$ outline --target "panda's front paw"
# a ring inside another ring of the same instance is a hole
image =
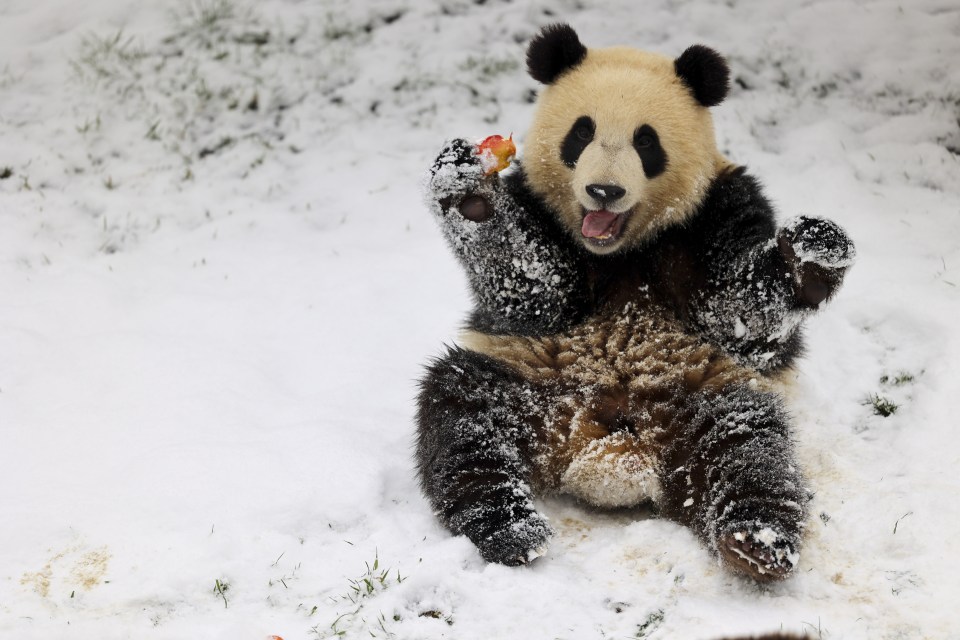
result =
[[[814,308],[832,296],[841,284],[846,271],[856,259],[855,247],[843,229],[832,221],[821,218],[800,216],[788,220],[777,236],[778,247],[791,273],[798,302],[803,306]]]
[[[544,517],[534,511],[523,519],[511,523],[480,540],[473,540],[485,561],[512,566],[524,565],[545,554],[553,530]]]
[[[443,214],[458,213],[465,218],[474,222],[483,222],[493,215],[489,194],[491,180],[487,176],[475,145],[464,139],[455,139],[446,143],[431,167],[429,179],[429,189],[431,197],[439,207],[439,212]]]
[[[770,527],[760,528],[729,531],[718,538],[717,549],[722,561],[733,570],[746,575],[759,582],[769,582],[783,580],[791,574],[799,560],[799,554],[795,546],[787,536],[780,535]]]

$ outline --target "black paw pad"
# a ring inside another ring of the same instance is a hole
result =
[[[487,220],[491,217],[493,212],[492,208],[486,199],[480,196],[474,195],[469,195],[460,202],[458,209],[465,218],[474,222],[482,222]]]
[[[782,580],[789,576],[799,560],[799,554],[794,545],[769,527],[753,531],[736,531],[721,536],[717,543],[717,550],[722,560],[733,569],[754,579],[759,582],[769,582]]]

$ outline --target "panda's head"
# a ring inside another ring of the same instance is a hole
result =
[[[728,90],[729,70],[723,58],[712,50],[695,44],[675,59],[626,47],[587,50],[569,25],[555,25],[544,28],[532,41],[527,52],[528,69],[533,78],[547,85],[540,95],[536,115],[526,139],[525,168],[531,188],[557,212],[564,227],[594,253],[607,254],[637,246],[664,228],[684,221],[703,199],[712,180],[730,163],[717,151],[709,107],[721,103]]]

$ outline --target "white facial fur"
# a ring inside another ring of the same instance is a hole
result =
[[[624,47],[605,49],[589,50],[582,64],[566,72],[542,91],[534,121],[526,139],[525,168],[532,188],[559,214],[561,223],[590,250],[599,254],[611,253],[641,244],[661,229],[686,219],[702,200],[711,181],[731,164],[717,151],[710,111],[698,103],[675,73],[672,58]],[[615,213],[630,212],[620,236],[601,247],[580,235],[584,211],[602,208],[585,190],[588,184],[615,184],[627,190],[623,197],[606,208]],[[666,171],[648,180],[632,140],[636,129],[645,124],[652,126],[668,156]],[[584,149],[573,169],[566,166],[560,156],[561,146],[574,122],[583,115],[592,118],[596,127],[593,141]]]
[[[573,172],[572,189],[574,195],[583,207],[588,210],[602,209],[602,204],[588,194],[586,187],[591,184],[616,185],[626,189],[626,195],[608,207],[611,212],[620,213],[630,210],[636,204],[647,182],[640,157],[632,146],[633,130],[625,133],[626,127],[606,123],[598,127],[593,142],[582,153]]]

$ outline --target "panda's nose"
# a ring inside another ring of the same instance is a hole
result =
[[[625,189],[617,185],[590,184],[585,187],[587,194],[597,201],[601,206],[605,206],[616,201],[625,195],[626,191]]]

